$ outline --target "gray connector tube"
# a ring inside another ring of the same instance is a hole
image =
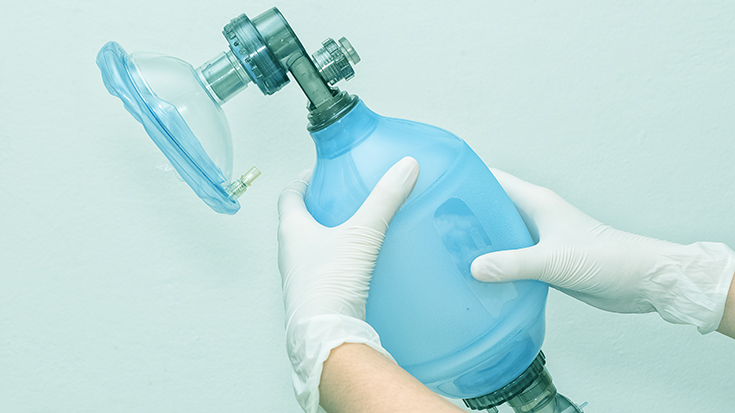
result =
[[[359,57],[348,41],[342,37],[338,45],[333,39],[328,39],[323,43],[324,47],[315,53],[314,60],[309,56],[298,38],[277,8],[272,8],[251,20],[244,14],[232,20],[222,31],[230,46],[230,50],[215,57],[197,69],[199,77],[212,98],[218,103],[224,103],[241,91],[252,81],[266,96],[275,93],[290,81],[286,73],[290,72],[308,99],[310,130],[322,129],[342,117],[357,103],[357,99],[333,86],[338,80],[351,78],[355,74],[350,64],[359,62]]]

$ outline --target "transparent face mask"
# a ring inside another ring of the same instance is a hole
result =
[[[122,100],[127,111],[144,126],[147,133],[164,154],[180,176],[204,202],[217,212],[233,215],[239,209],[239,203],[228,194],[226,189],[232,174],[232,138],[224,113],[217,103],[212,100],[199,82],[191,65],[175,58],[144,53],[129,55],[118,43],[110,42],[98,54],[97,62],[102,71],[105,84],[109,92]]]
[[[126,109],[138,120],[181,177],[207,205],[218,213],[235,214],[240,208],[238,199],[261,173],[254,166],[238,179],[233,179],[233,144],[230,129],[221,105],[243,90],[252,82],[266,95],[275,93],[290,81],[286,73],[291,72],[309,99],[312,122],[323,127],[343,115],[354,103],[354,99],[332,86],[340,80],[351,78],[354,74],[350,63],[358,63],[359,57],[347,40],[343,38],[338,42],[328,39],[323,42],[324,47],[310,57],[278,10],[274,8],[251,20],[242,14],[224,27],[223,33],[230,45],[230,50],[221,53],[197,68],[178,58],[148,53],[127,53],[117,42],[109,42],[98,52],[97,61],[107,90],[122,100]]]
[[[199,141],[210,158],[221,171],[226,179],[230,180],[232,176],[232,138],[228,122],[224,113],[219,104],[212,100],[197,78],[196,73],[191,65],[177,58],[147,53],[135,53],[131,55],[131,62],[137,67],[150,90],[155,90],[155,94],[162,100],[174,105],[186,124]]]

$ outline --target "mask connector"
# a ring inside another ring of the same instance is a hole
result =
[[[212,59],[200,66],[196,71],[202,83],[211,97],[220,105],[226,102],[232,97],[246,88],[248,84],[252,81],[249,76],[232,51],[229,51],[221,53]]]
[[[292,37],[289,32],[280,29],[278,24],[283,18],[275,8],[258,16],[252,21],[244,14],[233,19],[224,28],[222,33],[230,45],[230,50],[242,65],[249,76],[265,95],[271,95],[278,91],[289,82],[287,70],[269,46],[269,41],[282,46],[287,45],[292,42]],[[262,34],[256,24],[262,23]],[[272,29],[275,33],[268,32],[264,29]],[[288,50],[293,49],[286,46]]]
[[[261,175],[261,172],[254,166],[245,174],[239,179],[234,181],[227,186],[225,190],[229,196],[233,199],[237,199],[246,191],[248,187],[252,186],[252,182]]]

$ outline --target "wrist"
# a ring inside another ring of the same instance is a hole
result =
[[[723,316],[717,331],[732,338],[735,338],[735,274],[730,285],[729,292],[727,297]]]
[[[359,343],[364,344],[393,360],[389,353],[381,346],[379,336],[372,327],[363,320],[353,317],[337,314],[324,314],[296,320],[291,319],[287,326],[287,340],[288,352],[293,369],[292,377],[297,400],[306,413],[316,412],[319,402],[319,386],[324,363],[332,350],[345,343]]]
[[[690,324],[696,326],[701,334],[706,334],[718,328],[722,319],[733,272],[735,272],[735,253],[723,243],[700,242],[688,245],[668,243],[660,249],[655,267],[648,277],[647,295],[650,302],[663,319],[669,322],[679,324]]]

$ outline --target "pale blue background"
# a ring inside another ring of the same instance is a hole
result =
[[[97,51],[107,40],[117,40],[129,51],[153,51],[177,56],[198,65],[226,48],[220,28],[243,11],[253,16],[277,4],[311,52],[327,37],[348,36],[363,58],[356,78],[342,87],[360,95],[377,113],[432,123],[457,133],[491,165],[553,189],[591,215],[617,228],[684,243],[705,240],[735,244],[732,217],[735,135],[735,2],[729,1],[318,1],[81,1],[25,2],[10,0],[0,13],[0,350],[0,412],[296,412],[283,337],[283,313],[276,259],[276,199],[282,187],[314,160],[314,148],[305,130],[305,100],[295,84],[268,98],[252,87],[225,106],[235,139],[235,173],[242,173],[255,163],[264,173],[242,200],[243,210],[234,217],[216,215],[173,175],[155,169],[164,159],[140,127],[104,89],[94,59]],[[735,342],[715,334],[701,337],[693,327],[668,325],[656,315],[632,316],[603,313],[553,291],[549,299],[546,350],[552,375],[560,390],[579,402],[590,401],[588,411],[727,412],[735,406]]]

